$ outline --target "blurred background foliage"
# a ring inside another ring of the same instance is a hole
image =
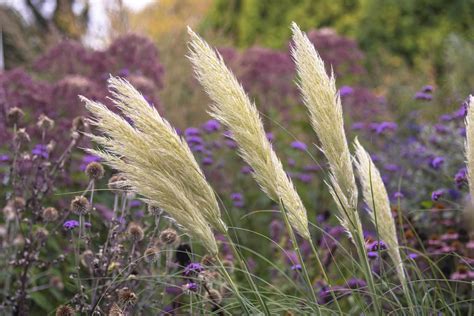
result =
[[[103,37],[98,47],[102,49],[117,38],[130,32],[138,33],[147,37],[155,43],[159,52],[159,61],[163,66],[163,89],[159,90],[160,103],[170,119],[179,127],[202,123],[207,117],[205,110],[208,100],[192,78],[191,68],[186,58],[186,25],[198,29],[212,44],[219,48],[249,93],[264,110],[265,114],[280,113],[284,102],[287,111],[300,104],[293,94],[294,71],[288,53],[291,20],[295,21],[306,31],[313,31],[313,40],[326,62],[334,65],[339,85],[356,86],[367,89],[365,97],[359,96],[359,103],[372,103],[384,99],[382,113],[387,109],[394,119],[405,119],[413,110],[413,94],[424,85],[429,84],[436,86],[439,101],[419,113],[423,118],[433,119],[441,112],[455,110],[466,94],[472,91],[474,66],[472,55],[474,48],[473,2],[469,0],[444,1],[440,0],[339,0],[325,1],[303,0],[178,0],[140,1],[106,0],[100,1],[74,0],[41,0],[4,1],[0,11],[6,70],[19,66],[30,68],[36,58],[64,39],[80,41],[86,46],[97,48],[97,37]],[[99,32],[95,32],[97,20],[106,21]],[[142,2],[148,4],[140,10],[132,8]]]

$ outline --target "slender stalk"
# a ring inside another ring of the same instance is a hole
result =
[[[280,199],[280,208],[289,234],[292,242],[293,248],[297,254],[303,271],[303,276],[308,286],[313,300],[317,310],[317,315],[322,315],[320,306],[319,306],[316,294],[307,270],[300,250],[298,244],[297,240],[292,227],[289,221],[287,213],[285,207]]]
[[[260,294],[257,286],[254,281],[248,268],[240,252],[235,245],[231,238],[229,234],[227,234],[227,237],[229,241],[229,244],[238,261],[239,261],[239,265],[245,270],[245,275],[251,287],[258,299],[259,303],[262,308],[265,315],[271,315],[267,305],[263,299]]]

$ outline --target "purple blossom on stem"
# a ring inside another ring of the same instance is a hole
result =
[[[49,153],[47,149],[47,146],[42,144],[38,144],[33,148],[32,153],[33,154],[37,156],[39,156],[45,159],[48,159],[49,157]]]
[[[195,275],[203,271],[204,271],[204,269],[200,263],[194,262],[187,265],[184,270],[184,275],[186,276],[190,276]]]
[[[79,222],[76,220],[69,220],[64,222],[63,227],[67,230],[71,230],[77,227],[79,227]]]
[[[298,141],[294,141],[291,143],[291,147],[294,149],[302,151],[306,151],[307,150],[307,146],[304,142]]]
[[[215,132],[219,130],[221,126],[219,122],[218,121],[214,119],[210,119],[205,123],[203,125],[203,129],[208,133],[210,133]]]
[[[460,168],[456,174],[455,173],[454,180],[455,182],[457,187],[460,188],[467,180],[467,169],[465,168]]]
[[[430,163],[431,168],[435,169],[436,170],[440,169],[443,164],[444,164],[445,160],[445,158],[440,156],[437,156],[432,159]]]
[[[381,134],[385,132],[386,131],[394,131],[396,130],[398,126],[397,124],[393,122],[389,122],[385,121],[375,125],[372,125],[373,129],[375,130],[376,134]]]
[[[419,91],[421,92],[416,92],[414,98],[416,100],[429,101],[433,100],[431,99],[433,98],[431,94],[423,92]]]
[[[349,95],[353,94],[354,90],[352,87],[348,86],[342,86],[339,91],[339,93],[341,97],[345,97]]]
[[[434,191],[433,191],[431,195],[431,199],[434,201],[438,201],[445,193],[445,190],[443,189],[439,189]]]
[[[186,129],[185,128],[184,134],[186,137],[193,136],[199,136],[201,133],[199,129],[194,127],[190,127]]]

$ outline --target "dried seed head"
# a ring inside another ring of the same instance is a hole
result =
[[[109,311],[108,316],[123,316],[125,315],[119,306],[115,303],[113,303]]]
[[[161,243],[165,245],[175,245],[179,243],[180,241],[179,235],[178,234],[175,230],[171,228],[167,228],[160,233],[159,238]]]
[[[41,129],[46,130],[50,130],[54,127],[55,123],[53,120],[44,114],[41,114],[39,117],[37,124],[37,126]]]
[[[156,247],[150,247],[146,249],[143,256],[144,256],[144,260],[148,263],[149,263],[153,262],[157,260],[159,256],[160,249]]]
[[[215,267],[217,264],[217,260],[215,256],[209,254],[202,256],[201,263],[202,265],[208,267]]]
[[[205,296],[205,299],[209,301],[214,305],[219,305],[222,301],[222,296],[220,292],[218,290],[214,289],[209,289]]]
[[[127,287],[125,287],[119,290],[118,291],[118,297],[120,304],[125,305],[134,305],[137,301],[138,299],[136,294],[131,290]]]
[[[14,108],[10,108],[7,113],[7,122],[9,126],[11,126],[18,125],[21,121],[25,114],[24,115],[24,111],[17,107],[12,107]]]
[[[90,249],[86,250],[81,254],[81,264],[85,267],[91,267],[93,263],[94,259],[94,254]]]
[[[57,220],[59,216],[57,209],[53,207],[48,207],[44,209],[42,215],[43,220],[47,222],[52,222]]]
[[[47,144],[46,148],[48,152],[49,153],[50,153],[54,150],[56,146],[56,142],[53,140],[52,140]]]
[[[78,215],[84,215],[90,212],[90,205],[88,199],[83,196],[76,196],[71,202],[71,203],[70,207],[72,212]]]
[[[87,131],[88,125],[88,124],[85,118],[81,116],[77,116],[79,117],[75,117],[72,122],[72,131],[74,132],[78,132],[78,133]]]
[[[73,316],[75,315],[75,311],[71,306],[67,305],[60,305],[56,310],[56,316]]]
[[[29,134],[27,133],[25,128],[21,128],[16,132],[15,139],[17,141],[24,144],[27,143],[29,143],[31,139],[30,138]]]
[[[11,201],[11,202],[16,209],[17,210],[22,210],[24,209],[26,205],[26,201],[25,200],[23,197],[15,197],[13,201]]]
[[[127,232],[130,237],[133,240],[131,241],[137,242],[143,240],[144,236],[144,232],[141,226],[135,223],[130,223],[128,227]]]
[[[163,210],[157,206],[152,205],[148,205],[148,209],[149,213],[153,216],[158,216],[162,214]]]
[[[97,180],[101,179],[104,175],[104,168],[101,163],[97,162],[92,162],[88,164],[85,170],[86,175],[88,176],[90,180]]]
[[[126,178],[122,175],[118,174],[119,175],[114,175],[111,177],[110,178],[108,182],[108,187],[113,193],[117,194],[121,193],[126,189],[125,182]]]
[[[35,235],[34,235],[37,241],[41,242],[45,240],[46,240],[49,235],[49,231],[44,228],[40,227],[36,229]]]

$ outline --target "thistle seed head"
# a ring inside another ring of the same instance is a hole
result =
[[[90,162],[86,167],[85,172],[89,179],[92,180],[100,180],[104,175],[104,168],[101,163],[97,162]]]
[[[89,213],[91,207],[89,202],[87,198],[83,196],[76,196],[71,202],[70,206],[71,210],[74,214],[81,215],[85,215]]]

